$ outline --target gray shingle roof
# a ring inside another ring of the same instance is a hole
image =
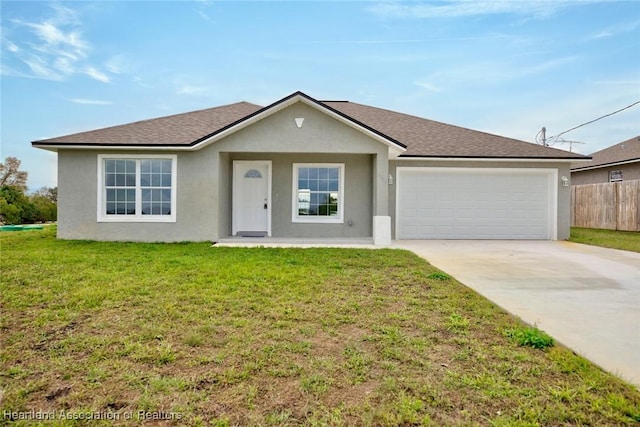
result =
[[[44,148],[51,146],[61,147],[88,146],[128,146],[187,147],[196,145],[200,142],[256,115],[298,94],[319,106],[336,112],[346,119],[371,130],[395,143],[408,148],[401,157],[506,158],[575,159],[583,159],[583,156],[565,151],[434,121],[410,115],[351,102],[331,101],[317,101],[301,92],[297,92],[267,107],[244,102],[142,121],[32,142],[34,146]]]
[[[621,162],[640,161],[640,135],[591,154],[592,162],[586,163],[579,163],[572,165],[571,171],[575,171],[583,169],[589,169],[597,167],[606,167],[607,165],[616,164]]]
[[[452,157],[463,158],[467,157],[482,158],[547,158],[578,159],[584,157],[578,154],[478,131],[447,124],[410,115],[350,102],[342,102],[326,101],[325,104],[361,122],[370,124],[379,131],[401,142],[407,146],[407,152],[400,157]]]
[[[246,102],[241,102],[233,104],[136,122],[53,138],[33,142],[37,146],[41,146],[61,144],[72,147],[76,145],[155,146],[171,146],[192,145],[212,134],[233,124],[258,111],[264,107]]]

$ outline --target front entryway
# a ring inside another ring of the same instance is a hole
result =
[[[270,198],[271,188],[271,161],[233,161],[233,186],[232,203],[233,215],[232,234],[237,235],[257,237],[271,235],[271,202]]]

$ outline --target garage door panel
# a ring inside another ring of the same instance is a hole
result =
[[[441,168],[398,168],[397,209],[396,229],[397,239],[547,239],[551,237],[552,207],[550,184],[551,170],[515,170],[511,169],[495,170],[462,169],[445,171]]]

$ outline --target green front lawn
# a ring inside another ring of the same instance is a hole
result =
[[[595,229],[572,227],[569,240],[578,243],[582,243],[591,245],[637,252],[640,252],[640,232],[619,231],[599,229]]]
[[[636,425],[640,420],[640,392],[560,346],[546,347],[550,340],[536,330],[523,327],[516,319],[411,253],[400,250],[216,248],[204,243],[168,244],[109,243],[55,240],[53,229],[0,234],[2,249],[0,414],[23,411],[54,411],[55,417],[94,413],[119,418],[122,426],[153,415],[173,419],[168,425],[453,425],[520,426],[553,425]],[[113,425],[113,420],[102,420],[90,425]],[[69,425],[60,419],[43,423]]]

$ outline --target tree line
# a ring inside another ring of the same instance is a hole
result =
[[[44,187],[32,193],[27,193],[27,186],[28,172],[20,170],[21,161],[14,157],[7,157],[4,162],[0,164],[0,224],[31,224],[39,222],[57,221],[57,187],[53,188]]]

